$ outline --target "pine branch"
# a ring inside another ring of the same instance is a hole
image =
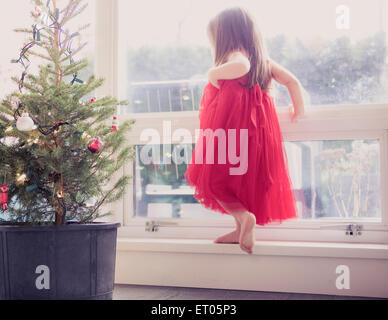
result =
[[[71,75],[87,67],[89,63],[88,63],[87,59],[83,59],[83,60],[73,63],[67,67],[66,66],[63,70],[63,75],[66,76]]]
[[[76,10],[76,9],[80,4],[82,0],[72,0],[68,2],[68,4],[65,9],[61,11],[63,18],[60,24],[64,25],[64,19],[65,17],[69,17],[70,14]]]
[[[45,60],[50,61],[51,61],[51,58],[50,57],[43,54],[41,54],[35,51],[31,50],[29,50],[29,54],[35,56],[36,56]]]
[[[81,0],[74,0],[75,4],[71,9],[68,14],[69,15],[65,15],[61,22],[61,25],[64,26],[68,21],[81,14],[88,6],[88,4],[87,3],[81,7],[82,8],[77,9],[80,4],[83,1]]]

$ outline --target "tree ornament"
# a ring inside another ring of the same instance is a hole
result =
[[[6,211],[8,208],[8,193],[6,193],[10,190],[8,188],[5,184],[1,187],[0,188],[0,201],[1,209],[2,211]]]
[[[113,119],[112,128],[112,132],[116,132],[118,129],[118,119],[116,115]]]
[[[104,146],[102,142],[99,137],[92,139],[88,144],[88,148],[91,153],[96,153],[100,151],[103,147]]]
[[[23,174],[17,174],[17,180],[16,178],[17,183],[24,184],[27,178],[27,176],[24,172]]]
[[[23,113],[21,117],[18,118],[16,125],[18,130],[21,131],[25,132],[34,130],[35,127],[34,122],[27,112],[25,113]]]
[[[34,8],[35,12],[35,13],[37,16],[41,16],[42,13],[39,7],[37,6],[35,6],[35,10]]]
[[[91,137],[88,133],[84,132],[83,131],[81,138],[85,140],[91,139]]]
[[[20,139],[15,137],[8,137],[8,136],[1,139],[0,138],[0,143],[8,147],[14,147],[18,145]]]
[[[5,130],[5,133],[9,133],[9,132],[13,131],[13,127],[11,126],[9,127]]]

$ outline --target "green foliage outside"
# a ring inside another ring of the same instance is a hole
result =
[[[374,103],[388,102],[388,79],[386,34],[378,31],[376,34],[354,43],[347,37],[341,37],[331,41],[320,39],[308,42],[303,42],[298,39],[289,39],[281,35],[267,39],[267,46],[271,58],[293,72],[301,82],[310,97],[310,105],[347,104]],[[128,82],[137,82],[179,80],[195,79],[199,78],[206,79],[206,73],[212,65],[211,48],[198,46],[180,46],[157,47],[147,46],[136,48],[130,48],[128,55]],[[286,88],[275,84],[278,106],[289,105],[290,101]]]

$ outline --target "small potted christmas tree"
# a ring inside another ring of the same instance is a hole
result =
[[[127,103],[111,97],[93,98],[93,91],[103,84],[103,80],[91,76],[87,79],[80,79],[79,73],[89,65],[86,59],[77,60],[76,55],[83,46],[72,48],[73,39],[79,36],[79,31],[72,32],[65,28],[69,21],[84,10],[83,0],[67,0],[62,8],[58,8],[56,0],[43,1],[35,0],[32,15],[35,22],[31,29],[20,29],[15,31],[27,33],[29,39],[13,63],[23,66],[22,76],[13,78],[19,88],[2,100],[0,107],[0,299],[111,299],[113,290],[116,252],[117,224],[95,222],[110,212],[103,212],[103,207],[121,198],[131,177],[125,176],[114,178],[122,168],[125,162],[133,158],[133,148],[126,145],[125,135],[131,128],[133,121],[128,121],[118,124],[115,115],[118,106]],[[36,74],[30,73],[28,69],[33,56],[44,60]]]

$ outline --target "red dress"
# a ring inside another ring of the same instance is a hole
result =
[[[251,89],[245,88],[241,85],[246,79],[247,75],[241,78],[232,80],[219,80],[220,89],[215,88],[210,82],[205,87],[201,102],[201,106],[199,114],[201,134],[198,139],[184,178],[190,186],[195,187],[194,197],[206,208],[225,214],[242,210],[252,212],[256,217],[256,224],[263,225],[273,222],[281,223],[285,219],[297,218],[296,202],[288,169],[287,158],[277,115],[272,97],[257,84]]]

